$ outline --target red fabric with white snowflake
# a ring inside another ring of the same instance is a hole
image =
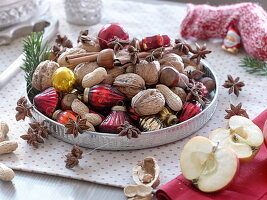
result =
[[[218,38],[224,38],[230,26],[234,26],[240,33],[243,46],[247,53],[254,57],[264,60],[267,60],[267,14],[262,7],[257,4],[251,3],[242,3],[238,4],[215,7],[207,5],[198,5],[188,4],[187,13],[181,24],[181,33],[182,37],[187,38],[194,37],[199,39]]]

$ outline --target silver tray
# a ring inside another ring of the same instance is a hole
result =
[[[47,117],[41,113],[35,108],[33,108],[32,113],[33,116],[36,121],[39,122],[45,121],[48,128],[52,133],[53,136],[68,143],[78,145],[82,147],[89,148],[95,148],[105,150],[132,150],[148,148],[170,143],[187,137],[198,130],[207,123],[207,122],[212,116],[215,111],[218,101],[218,80],[212,68],[205,62],[201,62],[204,66],[204,71],[206,75],[214,79],[216,83],[216,87],[213,96],[213,98],[209,105],[200,113],[192,118],[188,120],[173,126],[154,131],[144,132],[137,138],[129,139],[126,137],[121,137],[115,134],[106,133],[94,132],[87,131],[82,134],[79,134],[77,138],[74,138],[73,135],[69,135],[65,134],[66,129],[63,125]]]

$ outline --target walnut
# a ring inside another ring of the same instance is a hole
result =
[[[176,54],[174,53],[168,53],[170,54],[165,54],[161,60],[159,61],[161,65],[161,69],[162,68],[166,66],[170,66],[176,69],[178,72],[183,73],[184,68],[184,64],[182,58]]]
[[[144,89],[145,85],[145,82],[142,77],[136,74],[132,73],[128,73],[126,74],[122,74],[116,77],[114,82],[113,84],[118,90],[124,94],[130,99],[143,89]]]
[[[136,112],[141,116],[146,115],[151,115],[156,114],[162,110],[164,108],[165,102],[164,96],[156,89],[149,89],[141,91],[132,98],[131,105]]]
[[[133,172],[133,178],[136,184],[141,185],[139,184],[143,184],[147,186],[151,186],[152,188],[156,188],[159,184],[160,183],[159,176],[160,171],[159,167],[155,158],[151,157],[146,157],[143,161],[135,166],[134,165]]]
[[[98,66],[96,62],[84,62],[86,63],[81,63],[76,66],[74,70],[74,72],[77,78],[77,82],[80,84],[81,84],[83,77],[87,74],[93,72],[97,67],[98,69]]]
[[[160,66],[159,62],[157,61],[148,62],[145,60],[141,60],[140,63],[135,66],[135,73],[141,76],[145,81],[146,85],[153,85],[157,83],[159,78]]]
[[[59,65],[63,67],[67,67],[73,69],[74,69],[76,65],[72,65],[68,63],[67,64],[66,57],[67,56],[77,54],[86,53],[86,50],[79,48],[70,48],[68,49],[63,53],[60,55],[57,61]]]
[[[57,63],[53,61],[47,60],[40,63],[35,70],[32,77],[32,86],[36,89],[40,91],[42,91],[48,88],[53,86],[52,81],[52,76],[55,70],[59,68],[60,67],[58,63]]]

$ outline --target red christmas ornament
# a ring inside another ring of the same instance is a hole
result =
[[[37,109],[39,111],[45,115],[49,117],[52,117],[53,113],[54,113],[58,105],[59,101],[59,94],[56,90],[55,88],[51,87],[47,89],[35,96],[33,102],[34,100],[34,105]]]
[[[132,107],[128,109],[129,116],[133,119],[137,121],[138,119],[139,121],[140,117]]]
[[[107,44],[115,37],[122,40],[129,40],[129,35],[128,33],[121,24],[117,23],[110,23],[112,24],[107,24],[100,30],[98,35],[100,47],[103,49],[108,48]]]
[[[77,114],[71,110],[61,111],[63,110],[56,110],[53,114],[52,119],[53,119],[59,123],[63,124],[64,125],[68,123],[69,123],[69,118],[73,119],[75,122],[77,118]]]
[[[170,46],[170,42],[171,40],[169,36],[167,35],[154,35],[156,36],[147,37],[143,38],[141,42],[139,43],[141,50],[145,51],[158,48],[161,47],[166,47]]]
[[[124,121],[128,121],[130,124],[134,124],[133,123],[128,115],[126,111],[126,108],[122,106],[114,106],[113,108],[112,106],[112,111],[106,118],[99,126],[99,130],[102,132],[107,133],[119,133],[118,128],[120,126],[126,122]]]
[[[91,105],[96,109],[101,110],[101,109],[110,108],[118,104],[118,102],[122,102],[126,100],[126,97],[116,89],[113,87],[109,85],[105,84],[99,84],[101,85],[96,85],[90,88],[86,88],[84,91],[84,95],[83,97],[85,102],[90,104]]]
[[[202,107],[200,103],[196,101],[191,101],[193,102],[186,102],[183,107],[182,111],[179,117],[179,121],[182,122],[187,120],[191,118],[196,115],[202,111]]]

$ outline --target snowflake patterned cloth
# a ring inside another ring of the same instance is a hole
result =
[[[181,24],[181,35],[186,38],[194,37],[199,39],[218,38],[223,38],[225,37],[229,27],[232,26],[239,30],[244,48],[251,56],[264,60],[267,60],[267,14],[262,7],[257,4],[251,3],[241,3],[237,4],[215,7],[207,5],[198,5],[188,4],[187,13]]]

